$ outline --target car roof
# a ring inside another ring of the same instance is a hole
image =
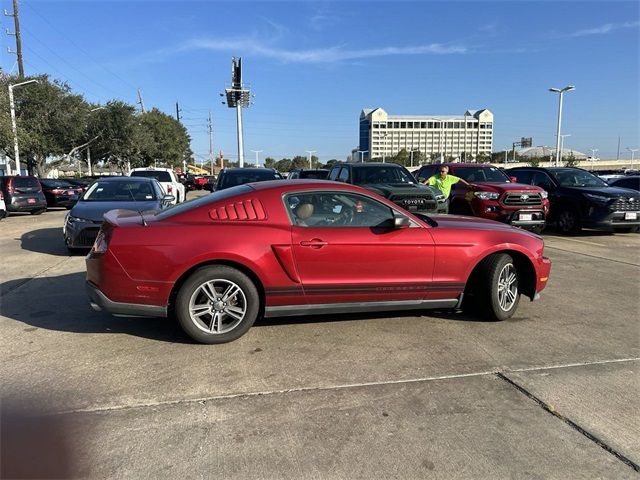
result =
[[[449,163],[435,164],[430,164],[433,165],[453,167],[455,168],[458,167],[493,167],[495,166],[487,163],[471,163],[447,162]]]
[[[108,177],[95,179],[96,181],[107,182],[112,182],[125,181],[130,182],[147,183],[151,183],[157,181],[155,178],[145,177],[116,176],[118,177]]]
[[[234,167],[232,168],[226,168],[221,171],[224,172],[260,172],[265,171],[274,173],[276,172],[275,170],[270,168],[248,167],[247,168],[243,167]]]
[[[354,167],[363,168],[378,167],[383,166],[395,168],[406,168],[401,165],[396,163],[390,162],[382,163],[384,162],[364,162],[360,163],[343,163],[339,165],[350,165]]]
[[[131,169],[131,171],[173,171],[173,169],[171,168],[150,167],[149,167],[139,167]]]

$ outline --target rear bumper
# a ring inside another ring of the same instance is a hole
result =
[[[92,308],[97,311],[106,311],[114,315],[119,316],[157,317],[167,317],[167,306],[162,306],[116,302],[111,300],[105,295],[92,283],[87,281],[85,285],[87,294]]]

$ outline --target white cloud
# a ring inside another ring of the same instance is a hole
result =
[[[565,35],[571,37],[577,37],[593,35],[602,35],[607,34],[613,32],[617,30],[631,28],[636,28],[640,26],[640,22],[636,21],[637,22],[628,22],[616,24],[617,23],[609,23],[598,26],[593,28],[581,30]]]
[[[398,47],[391,46],[367,49],[348,49],[338,46],[314,49],[300,50],[294,50],[271,47],[253,39],[220,40],[203,38],[188,41],[178,47],[179,51],[203,50],[235,52],[239,54],[250,54],[274,59],[287,63],[330,63],[376,57],[406,55],[434,55],[463,54],[467,52],[467,48],[463,46],[452,46],[436,43],[422,45]]]

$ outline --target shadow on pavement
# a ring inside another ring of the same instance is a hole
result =
[[[35,230],[24,233],[20,238],[21,244],[21,248],[24,250],[58,256],[70,256],[65,245],[62,232],[62,227],[53,227]]]
[[[0,314],[9,319],[23,323],[28,326],[24,331],[32,331],[33,327],[50,330],[75,333],[90,334],[102,333],[109,334],[123,334],[172,343],[192,343],[174,320],[163,318],[131,318],[115,317],[105,312],[96,312],[90,307],[85,291],[85,272],[79,272],[57,276],[15,279],[0,284],[2,299],[0,306]]]

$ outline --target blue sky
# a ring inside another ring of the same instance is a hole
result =
[[[306,155],[305,150],[316,150],[321,160],[344,159],[358,143],[358,118],[361,108],[382,106],[389,114],[461,114],[467,109],[489,108],[495,115],[494,150],[501,150],[523,136],[532,136],[536,145],[554,145],[558,97],[547,88],[575,84],[576,90],[566,94],[562,133],[570,134],[564,146],[586,152],[598,147],[600,157],[615,158],[619,134],[622,138],[622,158],[629,155],[625,147],[639,147],[639,2],[505,2],[391,2],[361,1],[329,2],[259,2],[81,1],[69,2],[20,0],[26,74],[46,72],[67,82],[90,101],[103,102],[115,97],[135,104],[137,87],[142,90],[146,108],[156,107],[173,115],[178,100],[198,159],[208,156],[206,117],[210,109],[214,119],[214,150],[223,150],[227,159],[236,157],[235,112],[222,105],[219,94],[229,84],[231,56],[243,56],[244,78],[255,94],[254,104],[244,112],[246,159],[256,158],[250,150],[263,150],[259,158]],[[15,56],[6,53],[14,38],[2,34],[2,69],[15,70]],[[13,28],[10,17],[2,17],[2,31]],[[1,0],[0,7],[11,11],[11,1]]]

